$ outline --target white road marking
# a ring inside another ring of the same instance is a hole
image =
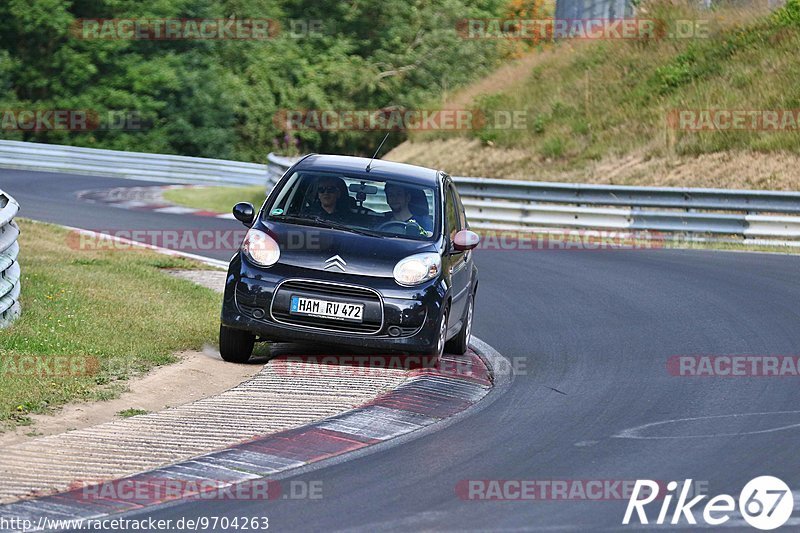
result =
[[[698,438],[721,437],[751,435],[769,433],[791,429],[800,428],[800,422],[768,429],[731,433],[719,433],[699,435],[682,435],[652,436],[642,435],[641,433],[650,428],[663,425],[702,420],[709,420],[727,418],[738,418],[756,416],[765,416],[787,414],[800,414],[800,410],[792,411],[765,412],[753,413],[744,413],[673,419],[650,423],[626,429],[612,436],[612,438],[647,439],[677,439]]]
[[[168,207],[158,208],[153,210],[154,212],[176,214],[190,214],[198,211],[198,209],[179,206],[170,206]]]

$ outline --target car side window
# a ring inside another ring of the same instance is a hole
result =
[[[447,230],[451,243],[454,238],[456,233],[461,230],[456,200],[452,185],[448,185],[445,197],[446,218]]]

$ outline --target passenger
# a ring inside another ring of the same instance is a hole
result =
[[[384,214],[387,221],[401,221],[407,223],[415,223],[419,226],[430,236],[433,230],[433,221],[429,215],[424,213],[413,214],[409,207],[412,197],[412,192],[409,188],[393,183],[386,183],[384,190],[387,203],[392,210]],[[427,211],[427,201],[425,205],[423,210]]]

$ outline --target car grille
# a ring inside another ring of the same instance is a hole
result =
[[[383,327],[383,303],[377,292],[371,289],[356,286],[322,283],[309,280],[290,280],[282,283],[275,292],[271,310],[273,319],[278,322],[294,325],[317,328],[332,331],[359,334],[371,334],[378,333]],[[364,304],[363,321],[359,323],[325,318],[295,315],[289,313],[289,302],[292,295]]]

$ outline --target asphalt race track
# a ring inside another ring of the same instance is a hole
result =
[[[201,230],[211,230],[222,232],[229,230],[240,231],[245,229],[239,221],[164,213],[128,210],[101,203],[91,203],[77,198],[76,193],[87,190],[121,187],[140,187],[164,185],[164,183],[86,176],[10,170],[0,170],[0,188],[12,195],[21,205],[19,216],[79,228],[105,232],[146,230],[184,231],[192,235]],[[205,256],[228,261],[234,252],[230,250],[214,248],[206,251]],[[185,250],[193,254],[199,250]],[[145,242],[158,244],[150,239]]]
[[[480,274],[474,333],[520,367],[508,391],[484,409],[444,429],[401,445],[299,475],[289,480],[322,481],[323,498],[316,500],[190,502],[147,513],[155,518],[269,516],[270,528],[278,531],[381,530],[640,530],[621,525],[627,500],[579,501],[480,501],[460,499],[455,487],[464,480],[694,480],[706,483],[710,494],[738,494],[747,481],[761,475],[776,475],[796,490],[800,487],[800,390],[797,377],[685,377],[669,375],[666,361],[675,355],[800,355],[800,257],[705,251],[650,250],[604,251],[476,251]],[[155,228],[228,229],[241,227],[235,221],[124,210],[75,200],[75,190],[143,184],[102,178],[0,171],[0,187],[14,196],[22,206],[21,216],[87,228]],[[622,434],[627,430],[662,421],[671,423]],[[661,504],[654,504],[647,515],[654,519]],[[797,510],[789,524],[799,524]],[[229,253],[210,254],[223,260]],[[742,521],[727,524],[738,530]]]

